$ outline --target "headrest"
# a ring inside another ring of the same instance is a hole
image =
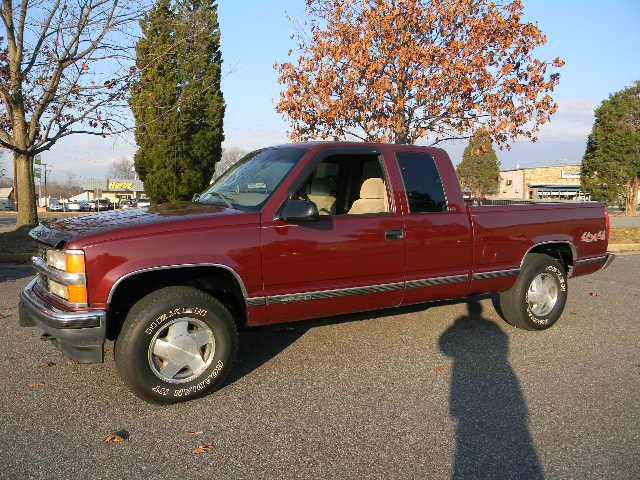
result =
[[[315,195],[331,195],[331,182],[329,178],[314,178],[310,186],[310,194]]]
[[[383,180],[379,178],[369,178],[362,183],[360,194],[360,199],[383,199],[385,196],[385,186]]]

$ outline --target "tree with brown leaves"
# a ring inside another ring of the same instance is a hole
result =
[[[130,69],[131,55],[130,26],[137,18],[144,2],[129,0],[23,0],[16,4],[11,0],[3,0],[0,4],[0,38],[0,147],[7,149],[13,153],[15,163],[18,207],[17,227],[37,223],[33,174],[33,156],[49,149],[62,138],[81,133],[103,136],[117,131],[126,115],[125,95],[132,73]]]
[[[431,145],[447,140],[468,138],[480,128],[491,133],[492,141],[503,148],[520,136],[536,140],[535,134],[558,108],[550,94],[559,83],[559,74],[548,72],[565,64],[559,57],[550,62],[533,57],[535,48],[546,43],[546,37],[537,25],[523,21],[523,7],[521,1],[494,2],[489,0],[307,0],[307,12],[310,19],[297,38],[299,55],[295,61],[275,65],[284,88],[276,109],[291,121],[293,140],[358,138],[362,140],[411,144],[426,137]]]

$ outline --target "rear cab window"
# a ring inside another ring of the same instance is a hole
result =
[[[435,213],[447,211],[447,203],[441,178],[439,172],[431,155],[425,153],[415,152],[397,152],[396,157],[402,176],[405,187],[405,190],[410,213]]]

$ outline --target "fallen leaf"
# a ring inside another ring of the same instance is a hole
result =
[[[185,434],[192,436],[202,435],[205,432],[201,431],[189,431]]]
[[[596,291],[591,291],[590,294],[590,296],[595,297],[595,296],[599,296],[599,293]]]
[[[31,388],[40,388],[45,386],[45,384],[44,383],[36,382],[37,383],[32,383],[28,385],[30,389]]]
[[[210,452],[214,449],[213,443],[209,442],[199,446],[193,451],[193,455],[197,455]]]
[[[55,362],[50,361],[41,365],[42,368],[50,368],[57,365],[56,364]]]
[[[126,443],[129,437],[128,432],[124,431],[118,431],[101,437],[101,441],[104,443]]]
[[[445,370],[443,367],[434,367],[429,369],[429,373],[434,375],[437,376],[443,374],[444,374]]]
[[[73,359],[68,359],[66,362],[67,365],[76,365],[80,363],[77,360]]]

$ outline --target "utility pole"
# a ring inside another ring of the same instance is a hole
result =
[[[16,157],[14,153],[13,172],[13,189],[15,204],[15,210],[18,211],[18,199],[17,178],[17,166]]]
[[[37,155],[34,159],[34,164],[40,166],[40,187],[41,189],[42,180],[42,176],[44,173],[44,195],[46,198],[47,194],[47,166],[48,164],[42,162],[41,156]],[[42,193],[40,190],[40,194]]]

